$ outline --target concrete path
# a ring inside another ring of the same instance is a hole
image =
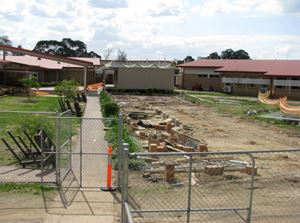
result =
[[[47,223],[61,222],[68,223],[80,223],[85,222],[94,223],[110,223],[119,221],[119,216],[117,216],[119,206],[115,198],[115,195],[109,192],[103,192],[98,188],[106,185],[106,175],[107,157],[106,155],[84,154],[82,161],[83,170],[82,171],[82,187],[90,187],[90,189],[81,190],[71,189],[66,194],[66,199],[71,205],[65,210],[60,203],[60,198],[56,197],[54,200],[48,199],[45,200],[47,211],[47,215],[45,221]],[[98,96],[89,96],[82,122],[82,149],[83,153],[92,153],[107,152],[107,143],[104,139],[105,134],[103,123],[101,119],[100,105]],[[74,169],[74,173],[77,179],[78,183],[73,183],[77,185],[80,183],[79,166],[80,161],[79,156],[75,156],[72,160]],[[80,149],[80,141],[77,147],[77,153]]]

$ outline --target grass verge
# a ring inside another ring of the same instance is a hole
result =
[[[32,98],[33,103],[27,103],[27,97],[7,96],[0,96],[0,110],[2,111],[0,114],[0,138],[7,138],[6,130],[7,131],[9,130],[17,134],[21,133],[22,129],[26,129],[33,132],[35,128],[40,127],[42,123],[44,127],[48,127],[50,130],[54,128],[52,121],[46,118],[50,115],[39,115],[27,114],[21,113],[22,111],[27,112],[56,112],[58,109],[57,97],[36,97]],[[7,165],[15,163],[15,160],[12,156],[6,149],[6,148],[0,140],[0,165]],[[3,112],[4,111],[20,111],[20,113]]]
[[[102,91],[99,96],[101,108],[102,113],[105,118],[112,118],[103,122],[108,129],[106,133],[106,140],[113,145],[113,149],[118,147],[118,120],[119,106],[114,102],[112,100],[108,94],[104,91]],[[122,141],[129,144],[129,151],[132,152],[138,152],[142,150],[142,148],[137,142],[129,133],[126,127],[127,126],[122,126],[123,130],[123,131]],[[133,170],[137,170],[141,169],[144,165],[144,161],[143,160],[135,159],[130,159],[129,162],[129,168]],[[114,162],[114,167],[117,167],[116,159]]]
[[[29,193],[35,195],[40,195],[42,194],[42,190],[47,191],[52,191],[56,190],[52,187],[44,187],[43,190],[40,183],[0,183],[0,193],[8,192],[15,193]]]
[[[196,94],[191,94],[188,92],[183,93],[185,100],[205,106],[210,108],[217,113],[225,115],[225,114],[229,115],[238,116],[238,117],[250,120],[268,123],[270,123],[282,128],[294,129],[299,131],[300,129],[298,125],[292,125],[288,122],[279,120],[272,120],[265,118],[259,117],[262,115],[267,113],[280,111],[277,107],[274,107],[269,105],[263,104],[257,101],[243,100],[244,97],[238,98],[231,96],[226,96],[232,100],[239,102],[235,104],[227,103],[229,104],[223,103],[219,103],[212,97],[217,95],[213,94],[207,94],[210,92],[206,92],[206,95],[203,97],[197,98]],[[219,93],[222,94],[224,93]]]

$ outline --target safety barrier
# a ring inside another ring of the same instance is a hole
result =
[[[55,150],[49,151],[45,151],[44,155],[51,155],[55,156],[56,164],[55,171],[56,179],[52,186],[57,187],[65,207],[70,206],[75,198],[80,189],[88,188],[101,189],[111,191],[118,189],[120,183],[119,179],[120,175],[117,170],[113,171],[113,158],[120,166],[120,153],[122,145],[120,139],[122,132],[122,120],[114,118],[92,118],[74,117],[66,115],[59,116],[51,119],[55,123],[56,143]],[[115,126],[117,122],[117,129],[116,136],[117,140],[109,143],[114,143],[115,148],[106,142],[106,134],[104,130],[109,128],[112,124]],[[42,173],[48,172],[47,165],[42,165]],[[44,180],[43,173],[42,175],[42,183]]]
[[[241,222],[300,222],[300,213],[296,210],[300,210],[300,177],[300,149],[267,150],[259,151],[241,151],[186,153],[139,153],[129,154],[126,144],[123,152],[122,205],[122,222]],[[132,159],[159,160],[144,164],[143,168],[138,171],[128,169],[128,163]]]

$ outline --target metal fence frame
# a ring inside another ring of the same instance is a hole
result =
[[[121,187],[121,175],[120,171],[122,170],[122,145],[123,125],[123,121],[122,114],[119,114],[118,118],[94,118],[76,117],[72,117],[71,111],[67,111],[56,115],[56,117],[50,117],[55,124],[56,143],[57,147],[55,152],[43,152],[42,158],[45,155],[55,155],[56,162],[55,173],[55,182],[53,182],[57,188],[61,198],[63,204],[66,209],[70,205],[64,195],[63,189],[68,190],[74,188],[79,190],[82,189],[94,188],[100,189],[100,187],[90,186],[83,186],[83,157],[92,156],[108,156],[108,152],[85,152],[82,144],[83,140],[83,130],[82,126],[85,119],[90,121],[94,120],[101,121],[117,121],[118,125],[118,147],[116,151],[112,155],[118,159],[118,166],[116,187],[119,191]],[[76,119],[80,120],[79,127],[79,150],[75,151],[72,148],[72,120]],[[69,137],[66,141],[62,142],[61,137],[61,125],[63,121],[69,121],[69,126],[68,130]],[[68,170],[62,175],[60,163],[61,156],[70,156],[70,165]],[[71,171],[76,179],[74,179],[78,182],[78,186],[75,187],[70,185],[66,187],[61,185]],[[79,175],[78,180],[73,171],[72,160],[73,156],[79,156]],[[42,185],[46,185],[43,178],[43,174],[45,171],[45,167],[44,162],[42,159],[41,172],[41,181]],[[62,151],[61,148],[69,143],[70,145],[70,151]],[[106,172],[106,169],[102,171]]]
[[[240,217],[244,222],[249,223],[251,222],[253,203],[254,188],[255,168],[255,154],[280,153],[300,152],[300,149],[296,149],[292,148],[291,149],[269,150],[260,150],[238,151],[211,152],[185,152],[181,153],[175,152],[153,152],[149,153],[145,152],[133,153],[129,153],[128,148],[128,144],[123,144],[123,151],[122,155],[123,159],[122,172],[122,202],[121,223],[133,223],[132,214],[137,213],[179,212],[187,212],[187,217],[186,222],[189,223],[190,221],[190,212],[198,212],[209,211],[213,212],[222,211],[232,211]],[[186,209],[156,209],[134,210],[130,209],[128,198],[128,162],[129,158],[133,157],[146,156],[189,156],[189,174],[188,203]],[[203,156],[210,155],[246,155],[250,157],[252,161],[251,187],[250,188],[249,204],[247,208],[225,209],[212,208],[208,209],[191,209],[191,184],[192,162],[192,157],[195,156],[199,156],[199,155]],[[238,213],[242,210],[247,210],[247,218],[245,219]]]

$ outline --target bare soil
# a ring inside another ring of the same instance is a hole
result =
[[[137,96],[113,96],[125,111],[141,111],[153,113],[157,109],[173,118],[179,119],[182,124],[188,125],[192,129],[183,133],[207,142],[209,151],[227,151],[299,148],[300,144],[299,138],[300,130],[295,129],[281,128],[269,123],[239,117],[228,114],[216,113],[212,108],[187,102],[177,97]],[[254,179],[254,194],[252,218],[253,222],[299,222],[300,217],[298,211],[300,207],[299,199],[300,195],[299,187],[300,183],[299,161],[300,153],[263,153],[254,155],[258,172]],[[224,172],[223,175],[214,177],[199,173],[193,173],[195,182],[191,188],[191,202],[192,208],[210,209],[215,208],[244,208],[249,206],[249,193],[251,186],[251,176],[240,172]],[[134,171],[129,173],[129,192],[131,199],[131,205],[136,209],[164,209],[168,208],[183,209],[187,208],[188,190],[188,173],[175,175],[181,186],[177,187],[168,184],[164,179],[164,174],[156,174],[148,178],[143,178],[141,172]],[[233,212],[191,212],[191,222],[243,222],[238,215]],[[135,222],[186,222],[186,212],[175,212],[173,213],[150,213],[133,215]],[[249,157],[236,155],[231,159],[249,162]],[[155,116],[149,119],[153,122],[161,122],[161,117]],[[246,219],[247,213],[241,210],[241,215]],[[148,165],[151,170],[151,164]]]
[[[192,129],[192,131],[186,133],[197,139],[206,141],[208,145],[209,151],[236,150],[276,149],[292,148],[299,147],[300,143],[299,139],[300,135],[300,127],[299,131],[288,129],[280,128],[272,124],[236,117],[226,114],[220,114],[215,112],[212,108],[199,105],[188,102],[176,97],[171,97],[163,96],[159,97],[155,96],[114,96],[114,99],[120,103],[125,110],[153,110],[158,109],[169,115],[171,117],[179,119],[184,124],[189,125]]]
[[[27,194],[25,193],[0,192],[0,223],[16,223],[14,222],[23,223],[42,223],[46,213],[45,212],[43,197],[39,195],[34,195],[30,193]]]

